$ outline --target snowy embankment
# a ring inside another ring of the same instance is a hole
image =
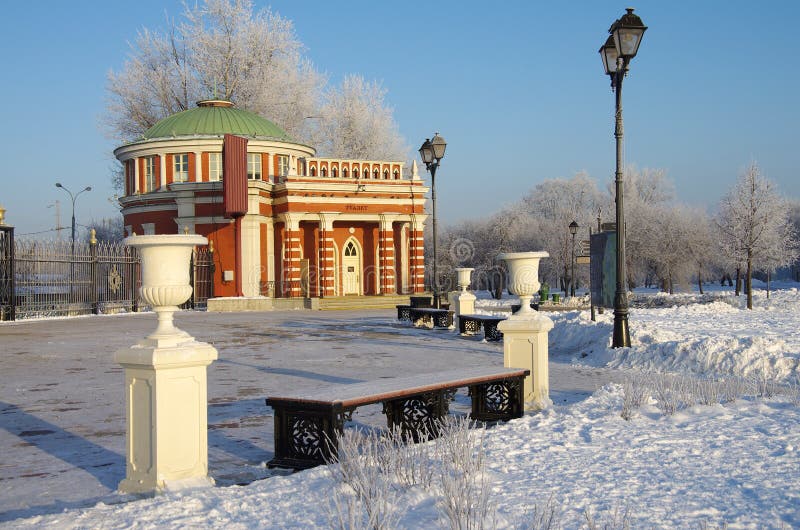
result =
[[[559,406],[484,430],[485,459],[495,523],[500,528],[536,528],[534,511],[552,513],[560,528],[579,528],[590,513],[600,528],[612,521],[614,510],[629,511],[625,523],[634,528],[716,527],[755,528],[800,527],[800,409],[797,392],[770,398],[745,397],[723,404],[688,406],[666,415],[653,394],[646,396],[627,421],[621,417],[625,395],[622,385],[607,385],[586,400],[573,405]],[[759,290],[752,312],[743,308],[744,299],[720,293],[710,296],[651,297],[651,308],[631,310],[631,349],[613,350],[608,347],[613,317],[609,311],[592,323],[587,312],[548,313],[556,324],[549,337],[553,362],[719,377],[763,377],[765,373],[790,386],[797,379],[800,350],[800,293],[793,288],[773,292],[769,300]],[[331,526],[331,493],[337,486],[328,468],[323,467],[287,476],[270,478],[242,486],[173,492],[150,499],[34,517],[7,523],[12,528],[325,528]],[[400,528],[447,528],[441,509],[442,494],[435,488],[395,484],[388,490],[388,505],[397,507]],[[624,527],[619,518],[607,528]]]
[[[551,315],[556,325],[550,335],[551,355],[570,355],[574,363],[617,368],[630,368],[649,371],[687,373],[709,377],[763,377],[786,383],[797,382],[800,373],[800,295],[796,287],[772,292],[768,300],[764,291],[754,291],[754,310],[745,309],[745,296],[736,297],[720,293],[715,296],[681,295],[674,297],[672,306],[668,296],[660,295],[638,298],[642,301],[668,306],[658,308],[632,309],[630,315],[631,349],[607,349],[613,323],[613,314],[608,310],[593,323],[588,312],[573,312]]]

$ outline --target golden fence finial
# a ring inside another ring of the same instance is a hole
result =
[[[90,244],[94,245],[97,244],[96,234],[96,230],[93,228],[91,229],[90,230]]]
[[[4,219],[6,209],[1,206],[3,205],[0,205],[0,226],[2,226],[5,224]]]

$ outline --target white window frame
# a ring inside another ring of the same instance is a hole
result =
[[[248,180],[262,180],[262,160],[261,153],[247,153],[247,176]]]
[[[173,182],[188,182],[189,178],[189,153],[179,153],[177,154],[173,154],[173,165],[174,169],[173,174]]]
[[[149,156],[144,158],[144,192],[150,192],[156,189],[156,156]]]
[[[221,152],[210,152],[208,157],[209,163],[209,181],[222,181],[224,177],[223,173],[222,154]]]
[[[283,155],[279,154],[277,157],[277,175],[283,177],[287,176],[289,174],[290,164],[290,160],[288,155]]]

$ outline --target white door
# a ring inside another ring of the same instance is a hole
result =
[[[344,249],[342,261],[342,269],[343,291],[344,295],[360,295],[361,273],[361,262],[359,254],[358,247],[353,240],[349,240],[346,244]]]

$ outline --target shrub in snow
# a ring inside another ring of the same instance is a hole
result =
[[[384,457],[381,453],[384,445],[379,435],[374,431],[347,430],[339,438],[339,449],[338,464],[330,467],[336,484],[327,508],[329,522],[333,528],[366,528],[385,530],[395,528],[400,516],[391,477],[385,473],[380,464]]]
[[[526,522],[516,525],[516,527],[523,528],[527,530],[558,530],[562,528],[560,506],[555,502],[555,498],[552,494],[544,504],[535,504],[531,512],[526,515]]]
[[[645,375],[638,372],[627,375],[622,385],[623,389],[623,400],[621,416],[627,421],[631,419],[635,411],[642,405],[649,394],[647,388],[647,383]]]
[[[495,527],[496,510],[491,503],[491,482],[485,470],[485,452],[482,429],[471,429],[475,423],[464,417],[447,416],[437,427],[439,438],[428,443],[429,435],[422,433],[422,443],[414,443],[396,429],[384,432],[349,429],[340,434],[338,457],[330,467],[332,477],[336,483],[327,507],[328,522],[332,528],[360,528],[387,529],[396,527],[401,515],[399,501],[404,489],[417,486],[436,498],[444,522],[449,528],[461,530]]]
[[[645,401],[651,397],[663,415],[672,415],[677,411],[696,405],[711,405],[728,403],[745,396],[769,398],[782,394],[788,396],[795,405],[800,404],[800,386],[797,382],[786,386],[778,384],[765,370],[749,378],[726,378],[715,380],[698,378],[688,375],[673,375],[669,374],[630,372],[622,383],[623,395],[621,417],[626,420],[630,420]]]
[[[588,530],[627,530],[631,529],[629,511],[627,507],[621,512],[618,506],[614,508],[613,512],[608,515],[611,518],[604,522],[598,521],[592,513],[591,509],[587,509],[584,514]]]
[[[440,438],[435,445],[441,465],[440,470],[440,478],[441,494],[438,505],[449,527],[454,530],[465,530],[491,528],[496,525],[496,509],[491,503],[491,483],[485,471],[485,448],[483,442],[483,430],[470,429],[475,424],[466,417],[447,416],[441,425]]]

